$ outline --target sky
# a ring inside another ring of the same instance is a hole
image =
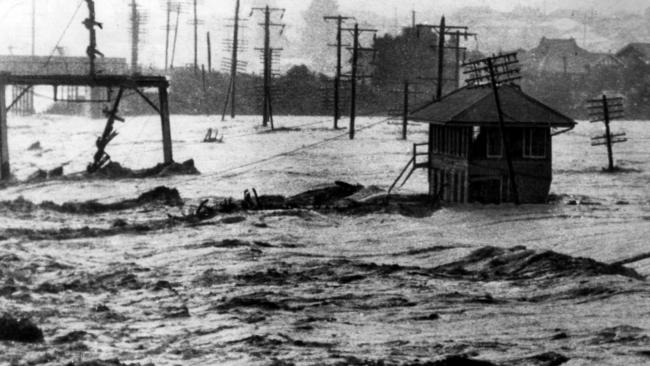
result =
[[[488,6],[501,11],[511,10],[515,7],[525,5],[549,12],[559,8],[592,9],[603,15],[621,10],[642,13],[650,4],[647,0],[466,0],[338,0],[342,13],[362,11],[369,11],[393,17],[401,24],[409,24],[411,10],[417,11],[418,20],[434,19],[445,13],[450,13],[463,6]],[[81,0],[34,0],[36,7],[36,54],[49,55],[57,44],[64,47],[66,54],[84,56],[89,34],[80,23],[87,15],[86,3]],[[97,18],[104,23],[104,29],[98,31],[98,49],[108,56],[129,58],[129,5],[132,0],[96,0]],[[31,54],[31,30],[32,8],[30,0],[0,0],[0,54]],[[205,63],[206,32],[210,31],[215,54],[214,64],[219,65],[224,54],[221,49],[222,40],[228,37],[230,30],[225,27],[226,19],[232,16],[235,0],[199,0],[199,17],[203,23],[199,27],[200,63]],[[139,0],[138,4],[143,8],[148,19],[145,27],[140,58],[143,64],[161,67],[164,63],[165,25],[165,0]],[[193,61],[193,34],[190,23],[191,15],[191,0],[181,0],[185,5],[185,11],[180,18],[176,60],[175,65],[187,64]],[[276,6],[285,7],[287,11],[284,21],[288,24],[288,34],[298,34],[303,12],[309,4],[310,0],[269,0]],[[248,16],[251,3],[265,3],[261,0],[242,0],[242,15]],[[259,19],[249,22],[250,26],[246,32],[251,32]],[[250,49],[258,45],[249,45]],[[288,42],[292,41],[289,35]]]

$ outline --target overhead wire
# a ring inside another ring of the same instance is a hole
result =
[[[344,137],[348,136],[348,131],[340,134],[309,144],[287,151],[283,152],[261,159],[238,166],[225,169],[217,172],[212,173],[205,175],[208,177],[217,177],[233,171],[250,167],[266,162],[294,154],[300,151],[306,150],[329,143]],[[388,122],[391,118],[387,118],[356,129],[356,131],[362,131],[373,127],[382,123]]]
[[[84,0],[80,0],[78,5],[56,43],[43,65],[43,68],[47,67],[52,59],[60,43],[72,24],[82,5]],[[15,98],[8,108],[12,106],[21,98],[28,92],[33,89],[34,85],[29,85],[23,89],[19,95]]]

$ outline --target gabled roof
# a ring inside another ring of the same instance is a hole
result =
[[[525,69],[541,72],[550,72],[576,74],[584,74],[588,72],[590,67],[598,63],[604,54],[592,53],[578,46],[574,38],[564,39],[555,39],[542,37],[538,46],[525,53],[522,53],[520,62]]]
[[[461,126],[498,126],[499,122],[493,90],[489,87],[470,88],[464,87],[444,97],[439,101],[428,104],[410,114],[409,119],[433,124]],[[519,87],[510,85],[502,85],[498,89],[505,124],[510,126],[574,127],[575,121],[524,93]]]
[[[650,43],[642,43],[639,42],[635,43],[631,43],[622,48],[621,50],[616,53],[617,56],[621,56],[630,51],[635,52],[641,60],[647,63],[650,63]]]

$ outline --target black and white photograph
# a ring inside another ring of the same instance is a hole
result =
[[[0,0],[0,366],[352,365],[357,366],[650,366],[650,1],[641,0]]]

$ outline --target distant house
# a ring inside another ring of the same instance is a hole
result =
[[[625,65],[633,66],[636,65],[650,65],[650,43],[630,43],[617,52],[616,55]]]
[[[538,46],[527,52],[520,52],[519,55],[520,62],[524,71],[539,73],[558,73],[570,75],[581,75],[586,74],[598,67],[618,65],[622,65],[622,63],[615,55],[604,53],[593,53],[578,46],[574,38],[564,39],[554,39],[543,37]]]
[[[409,119],[430,124],[428,162],[429,191],[431,195],[441,194],[440,198],[448,202],[466,203],[470,202],[497,203],[514,201],[512,194],[493,92],[491,88],[462,88],[412,113]],[[552,179],[552,129],[559,128],[572,129],[576,122],[522,92],[518,86],[504,85],[498,88],[505,120],[505,130],[513,162],[520,203],[542,203],[546,201]]]

